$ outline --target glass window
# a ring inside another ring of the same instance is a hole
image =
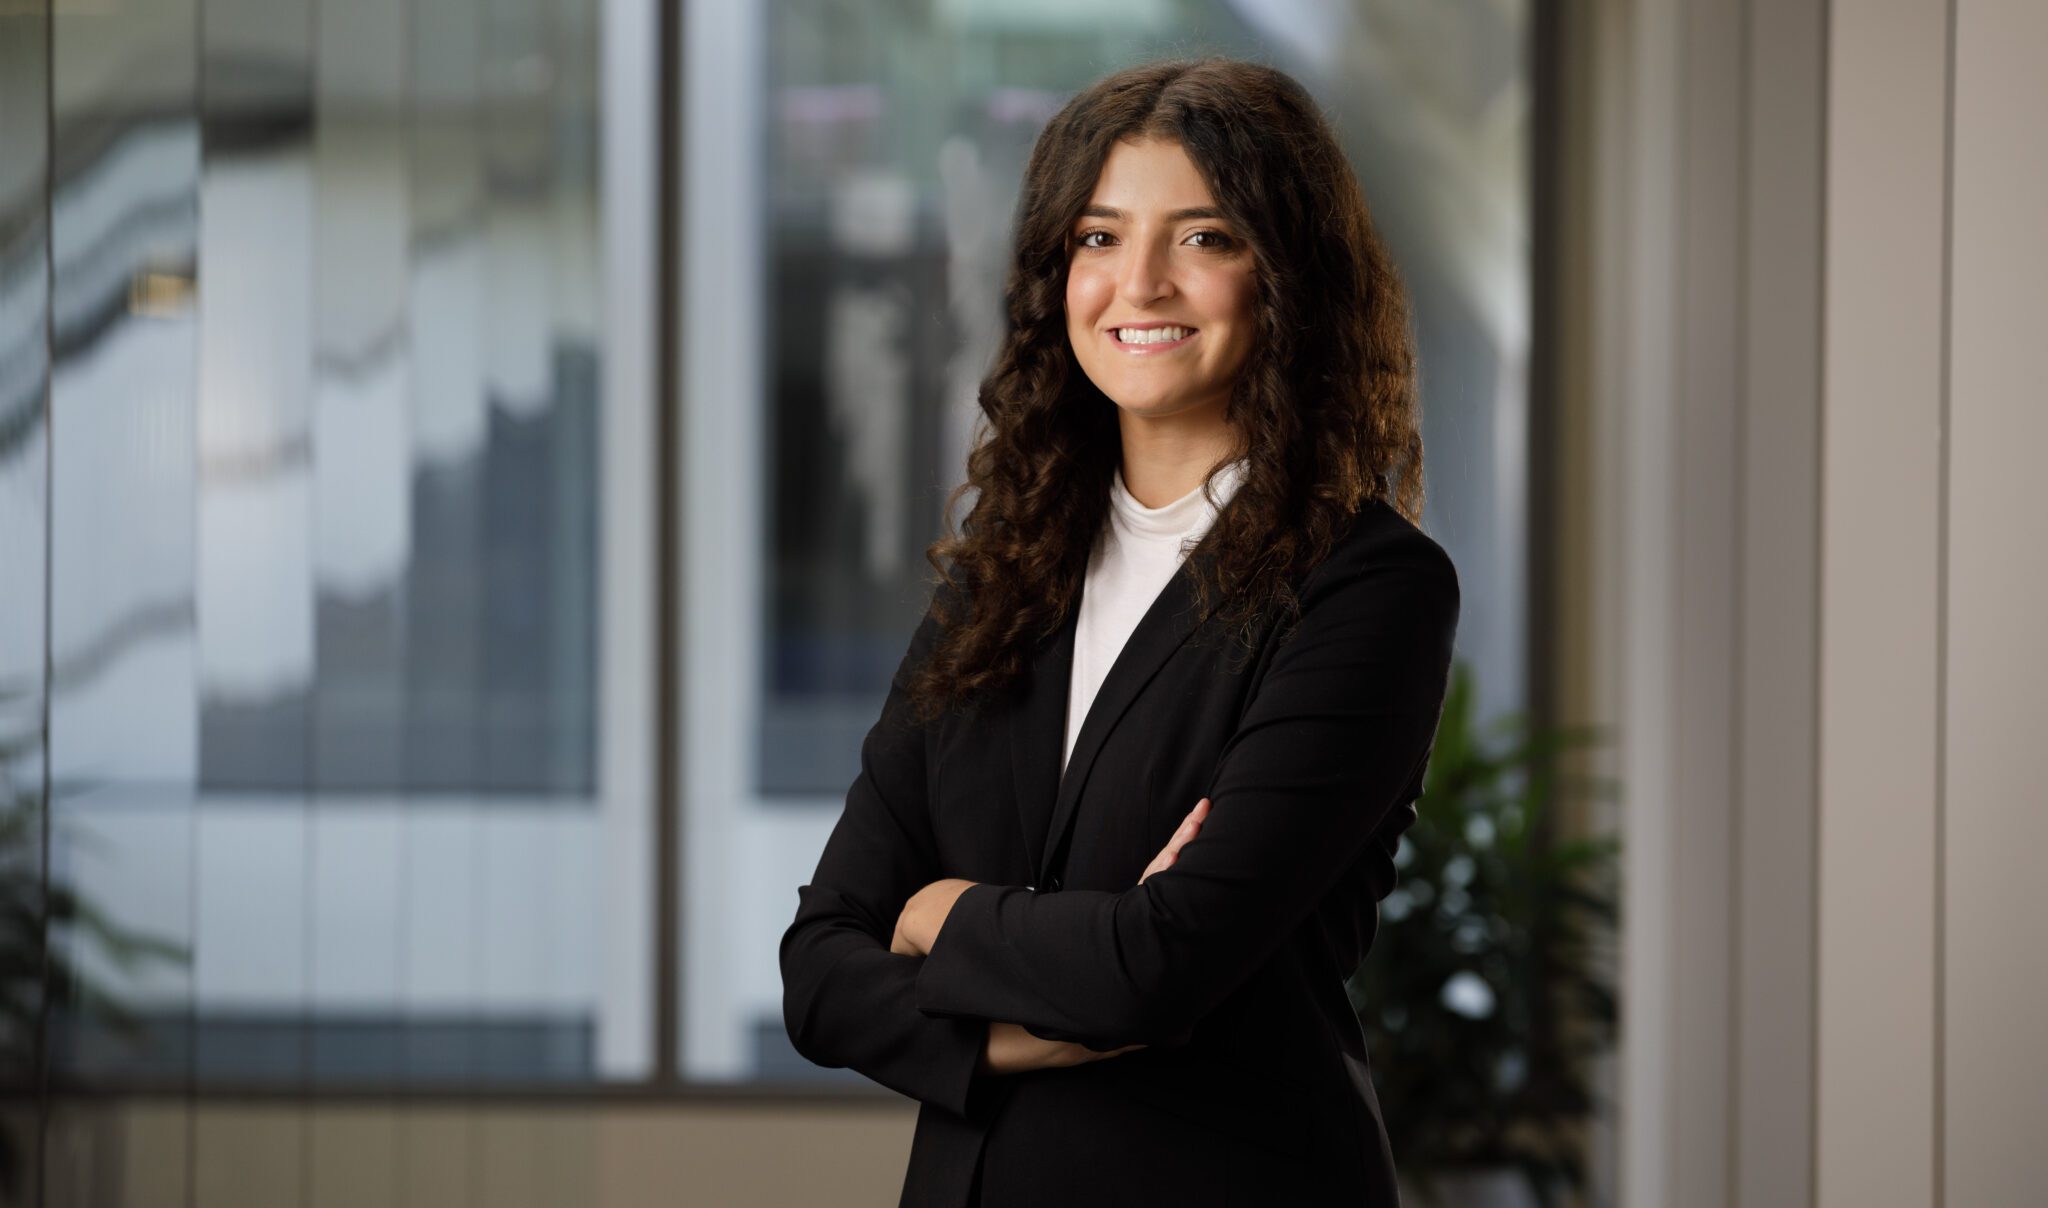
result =
[[[113,1084],[577,1084],[652,1076],[653,461],[650,374],[653,142],[608,163],[604,140],[652,127],[652,7],[595,0],[122,0],[57,8],[52,39],[49,196],[24,196],[11,103],[0,172],[1,233],[47,204],[51,269],[49,752],[54,798],[50,870],[113,929],[67,926],[52,937],[64,992],[51,1024],[56,1075]],[[29,416],[14,446],[0,435],[0,558],[39,565],[41,509],[14,509],[40,486],[38,364],[9,337],[41,325],[34,279],[0,274],[0,415]],[[39,614],[10,575],[0,592],[8,677]]]
[[[6,21],[0,68],[0,566],[41,568],[0,582],[1,740],[50,719],[7,776],[53,787],[50,874],[107,923],[54,933],[56,1072],[102,1082],[575,1084],[655,1075],[657,988],[678,994],[679,1073],[687,1080],[847,1079],[798,1059],[784,1035],[775,944],[856,772],[859,745],[923,605],[924,550],[965,461],[977,385],[1002,334],[1000,289],[1022,164],[1042,123],[1080,86],[1131,61],[1208,50],[1270,60],[1307,82],[1334,117],[1413,295],[1422,357],[1430,528],[1458,559],[1467,603],[1459,639],[1495,709],[1521,700],[1528,302],[1526,3],[1139,0],[1119,5],[944,0],[913,9],[861,0],[682,5],[679,332],[655,333],[655,7],[644,0],[117,0]],[[655,734],[655,472],[672,456],[680,527],[676,733]],[[653,781],[658,739],[678,751],[681,911],[673,984],[656,985]],[[655,451],[655,337],[680,339],[677,444]]]

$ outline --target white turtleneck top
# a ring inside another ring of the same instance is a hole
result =
[[[1113,475],[1108,519],[1099,534],[1086,569],[1075,638],[1062,760],[1063,771],[1094,696],[1125,642],[1241,482],[1247,463],[1242,460],[1225,465],[1215,476],[1216,506],[1209,504],[1200,485],[1178,499],[1156,508],[1144,507],[1126,489],[1119,467]]]

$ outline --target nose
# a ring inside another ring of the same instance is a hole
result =
[[[1121,266],[1119,293],[1121,300],[1132,306],[1144,306],[1170,294],[1173,289],[1168,261],[1162,249],[1157,249],[1149,242],[1133,240]]]

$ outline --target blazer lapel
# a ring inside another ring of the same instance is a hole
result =
[[[1018,809],[1036,884],[1046,882],[1072,825],[1079,797],[1093,763],[1106,738],[1147,683],[1208,615],[1195,615],[1193,590],[1186,565],[1176,570],[1120,649],[1088,709],[1063,773],[1060,769],[1080,597],[1066,622],[1044,642],[1033,660],[1023,702],[1012,712],[1009,726]],[[1205,545],[1190,555],[1190,560],[1205,557]]]
[[[1009,711],[1007,725],[1018,819],[1034,882],[1043,861],[1043,848],[1056,797],[1078,613],[1078,601],[1062,625],[1041,643],[1026,671],[1022,699]]]

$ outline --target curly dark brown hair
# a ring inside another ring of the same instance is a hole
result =
[[[1221,624],[1248,635],[1276,608],[1293,614],[1299,577],[1324,558],[1361,507],[1380,499],[1419,524],[1423,492],[1415,352],[1404,288],[1371,220],[1357,180],[1318,104],[1298,81],[1271,66],[1219,57],[1151,62],[1111,74],[1073,97],[1040,132],[1026,168],[1015,221],[1014,255],[1005,286],[1007,334],[978,392],[981,411],[966,478],[946,499],[949,532],[929,546],[939,637],[906,686],[917,716],[926,721],[1015,681],[1034,645],[1064,622],[1077,596],[1122,450],[1115,406],[1080,369],[1066,331],[1065,292],[1075,223],[1117,141],[1162,138],[1182,147],[1255,257],[1257,339],[1225,407],[1241,445],[1217,466],[1247,458],[1247,474],[1181,571],[1193,576],[1198,609],[1222,601]],[[954,505],[970,490],[977,499],[956,533],[949,528]]]

